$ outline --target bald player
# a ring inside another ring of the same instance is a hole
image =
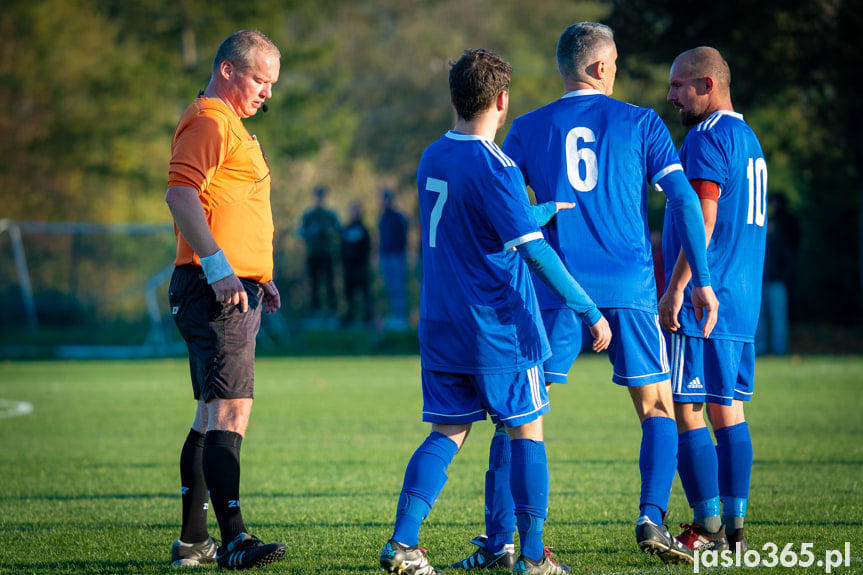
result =
[[[709,339],[704,338],[686,294],[692,289],[690,269],[681,248],[680,223],[675,213],[666,210],[663,244],[667,290],[658,304],[660,322],[667,331],[675,415],[679,432],[678,471],[689,503],[694,512],[693,524],[680,524],[684,531],[677,539],[691,549],[746,550],[743,521],[746,512],[753,459],[752,443],[742,406],[753,394],[755,354],[754,338],[759,317],[767,223],[767,170],[763,152],[754,132],[733,108],[730,93],[730,71],[727,63],[715,48],[700,47],[681,53],[672,64],[667,98],[679,111],[683,125],[691,127],[679,153],[688,179],[700,198],[708,244],[707,257],[712,283],[723,310]],[[704,417],[704,405],[716,439],[715,447]]]

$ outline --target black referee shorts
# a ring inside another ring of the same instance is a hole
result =
[[[195,399],[207,401],[214,398],[227,399],[253,398],[254,384],[254,367],[256,338],[261,324],[263,289],[257,282],[241,279],[248,296],[249,309],[243,314],[237,306],[216,301],[215,293],[208,284],[201,268],[194,265],[183,265],[175,268],[169,287],[169,297],[172,315],[177,326],[188,347],[192,385]]]

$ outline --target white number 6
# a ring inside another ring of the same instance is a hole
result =
[[[582,140],[587,143],[596,141],[595,135],[591,129],[584,127],[576,127],[569,131],[566,138],[565,148],[566,152],[567,173],[569,181],[575,190],[582,192],[592,191],[596,186],[598,178],[597,158],[595,152],[587,147],[579,148],[579,141]],[[581,176],[581,164],[584,164],[584,177]]]

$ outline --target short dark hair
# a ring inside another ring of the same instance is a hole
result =
[[[246,70],[252,67],[255,50],[259,50],[280,58],[280,52],[273,42],[262,32],[255,30],[242,30],[232,34],[221,43],[214,58],[212,73],[215,77],[218,73],[222,62],[228,61],[239,70]]]
[[[495,99],[500,93],[508,91],[513,69],[511,65],[493,52],[483,49],[465,50],[463,55],[456,61],[451,63],[449,79],[452,102],[459,117],[468,121],[472,120],[475,116],[491,107]]]

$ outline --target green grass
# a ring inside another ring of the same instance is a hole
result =
[[[185,359],[127,362],[0,362],[0,399],[31,402],[35,410],[29,415],[0,418],[0,573],[170,573],[169,546],[179,533],[180,511],[178,457],[194,411]],[[376,573],[378,552],[390,533],[405,463],[429,430],[420,420],[419,360],[414,356],[391,358],[259,358],[257,369],[257,400],[243,449],[242,494],[247,526],[264,540],[282,540],[289,546],[285,559],[261,572],[296,573]],[[812,543],[816,558],[851,541],[851,567],[835,569],[834,573],[863,572],[863,416],[863,358],[805,357],[797,360],[759,359],[755,398],[746,410],[756,448],[747,534],[751,547]],[[668,567],[638,551],[633,540],[639,487],[637,459],[641,432],[626,392],[610,382],[610,368],[604,356],[579,359],[567,387],[555,387],[545,429],[553,483],[545,541],[575,573],[691,573],[691,567]],[[482,532],[483,482],[491,424],[479,423],[449,470],[450,479],[420,536],[433,564],[443,567],[472,551],[469,539]],[[674,484],[669,525],[692,518],[679,484]],[[750,572],[742,569],[722,569],[721,573]],[[213,535],[219,534],[211,513]]]

